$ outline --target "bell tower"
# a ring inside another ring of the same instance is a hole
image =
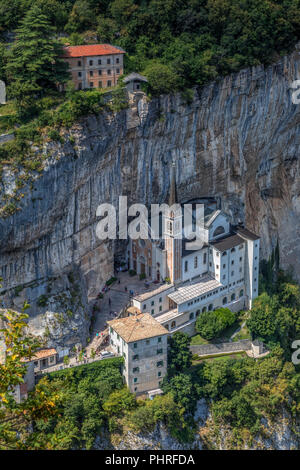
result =
[[[166,252],[166,257],[167,275],[170,279],[171,283],[175,284],[181,281],[182,245],[182,212],[180,204],[177,201],[175,168],[175,164],[173,161],[172,165],[170,178],[169,205],[170,210],[168,214],[165,214],[165,220],[164,233]]]

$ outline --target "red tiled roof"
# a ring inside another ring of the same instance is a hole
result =
[[[22,359],[22,362],[29,362],[34,361],[38,359],[46,358],[57,354],[57,353],[56,349],[52,348],[48,348],[50,349],[43,349],[36,352],[35,353],[32,357],[31,359]]]
[[[71,46],[65,47],[65,52],[64,57],[73,57],[94,56],[104,55],[117,54],[123,54],[126,52],[122,49],[108,44],[97,44],[93,45],[89,45]]]

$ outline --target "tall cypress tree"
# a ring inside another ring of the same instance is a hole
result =
[[[38,6],[34,5],[28,12],[16,32],[16,40],[10,51],[7,66],[7,76],[10,81],[10,89],[11,95],[21,107],[27,103],[32,101],[36,96],[42,96],[45,90],[50,89],[55,89],[59,83],[65,83],[69,78],[68,66],[62,58],[63,51],[62,46],[54,37],[54,30],[51,26],[47,18]]]

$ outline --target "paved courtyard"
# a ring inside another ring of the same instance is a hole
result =
[[[130,276],[128,272],[121,273],[117,274],[117,280],[108,288],[107,292],[103,292],[103,298],[98,300],[96,304],[99,309],[95,311],[95,319],[91,336],[91,341],[87,348],[86,347],[88,353],[92,349],[96,350],[101,344],[103,335],[107,335],[107,321],[115,318],[120,315],[129,303],[132,296],[139,295],[155,289],[162,284],[146,281],[148,280],[140,280],[138,275]]]

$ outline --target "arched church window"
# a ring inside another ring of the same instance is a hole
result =
[[[213,304],[210,304],[208,308],[209,311],[212,311],[213,309]]]
[[[202,308],[202,313],[206,312],[207,308],[205,307]]]
[[[224,233],[225,233],[225,230],[223,226],[218,226],[213,233],[213,237],[215,237]]]
[[[243,297],[244,295],[244,291],[242,290],[240,290],[239,297]]]
[[[194,312],[191,312],[189,317],[191,321],[194,317]]]
[[[234,292],[231,296],[231,301],[234,301],[235,299],[235,294]]]
[[[227,305],[227,297],[224,297],[222,302],[224,306],[226,303]]]

